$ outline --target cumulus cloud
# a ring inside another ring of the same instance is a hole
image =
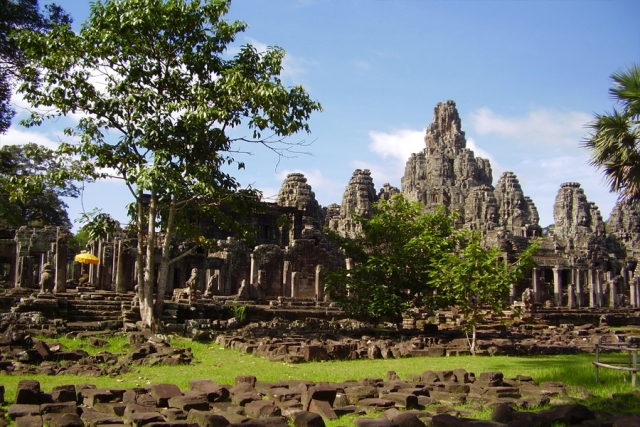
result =
[[[9,145],[24,145],[30,143],[34,143],[52,150],[58,149],[59,144],[53,136],[49,134],[27,131],[12,125],[8,130],[6,134],[0,136],[0,146]]]
[[[369,131],[369,137],[371,141],[368,147],[372,151],[384,159],[392,158],[405,161],[410,157],[412,153],[416,153],[425,148],[424,138],[425,130],[397,129],[389,133],[374,131]]]
[[[478,135],[495,135],[519,142],[535,143],[540,145],[553,146],[576,146],[587,132],[585,125],[592,120],[592,116],[584,112],[572,111],[561,111],[543,108],[534,109],[523,116],[515,117],[508,117],[497,114],[487,107],[483,107],[470,114],[472,126]]]

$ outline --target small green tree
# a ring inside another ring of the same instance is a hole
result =
[[[432,213],[424,213],[422,204],[408,201],[401,195],[396,195],[389,201],[382,200],[376,204],[371,219],[357,217],[356,221],[362,225],[362,234],[353,240],[340,237],[335,233],[330,233],[331,239],[342,248],[345,256],[353,265],[352,269],[340,268],[326,273],[326,291],[349,315],[378,318],[385,315],[399,320],[403,312],[412,307],[439,307],[442,296],[433,292],[436,288],[430,285],[434,280],[433,262],[440,259],[455,248],[459,240],[458,234],[454,229],[454,214],[448,214],[442,208]]]
[[[483,320],[485,313],[501,314],[508,304],[510,286],[519,282],[525,273],[533,264],[532,257],[539,245],[532,245],[522,252],[516,261],[510,264],[505,258],[505,253],[498,247],[485,248],[482,244],[480,233],[469,233],[467,241],[456,250],[445,254],[441,257],[432,259],[431,264],[433,271],[430,283],[444,298],[441,302],[456,306],[465,317],[472,334],[470,349],[473,354],[476,350],[476,328],[478,323]]]

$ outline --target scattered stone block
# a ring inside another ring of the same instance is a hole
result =
[[[20,380],[17,387],[15,404],[38,405],[40,404],[40,395],[41,391],[39,382],[35,380]]]
[[[186,421],[190,423],[196,423],[200,427],[226,427],[230,423],[227,418],[219,414],[213,412],[196,410],[195,409],[189,411],[187,415]]]
[[[15,427],[43,427],[43,420],[42,416],[38,415],[29,415],[20,417],[15,420]]]
[[[298,411],[294,416],[293,423],[295,427],[325,427],[325,423],[322,417],[318,414],[306,411]]]

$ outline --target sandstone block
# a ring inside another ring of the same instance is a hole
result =
[[[15,404],[40,405],[40,383],[35,380],[20,380],[17,387]]]
[[[244,408],[245,415],[255,418],[263,418],[267,417],[280,416],[281,412],[280,408],[275,405],[272,401],[258,400],[260,401],[252,401],[246,404]]]
[[[43,420],[42,416],[38,415],[28,415],[17,418],[15,421],[15,427],[43,427]]]
[[[84,427],[84,424],[79,415],[75,414],[66,413],[64,414],[47,414],[43,416],[44,423],[50,427]]]
[[[208,411],[190,410],[187,415],[187,422],[196,423],[200,427],[225,427],[230,423],[224,416]]]
[[[176,385],[172,384],[153,384],[149,390],[149,394],[156,399],[156,405],[159,407],[167,407],[169,399],[178,396],[182,396],[182,392]]]
[[[384,418],[375,418],[377,419],[369,418],[356,418],[354,421],[354,426],[357,427],[396,427],[396,424],[389,420]]]
[[[323,419],[327,419],[332,420],[338,418],[329,401],[312,399],[310,403],[308,408],[309,412],[317,413],[317,414],[321,415]]]
[[[293,423],[295,427],[325,427],[325,423],[323,419],[319,414],[313,413],[306,411],[298,411],[294,416]]]
[[[14,420],[19,417],[22,417],[30,415],[40,415],[40,405],[24,404],[20,404],[16,403],[9,406],[8,411],[8,415],[10,419]]]
[[[197,395],[193,396],[188,395],[180,396],[173,397],[168,400],[168,407],[178,408],[182,410],[187,412],[193,409],[198,410],[205,411],[209,410],[209,402],[204,395]]]
[[[337,391],[336,387],[330,385],[326,383],[320,383],[309,388],[301,393],[301,400],[304,410],[308,410],[311,400],[316,399],[314,400],[324,401],[328,402],[331,407],[334,402],[336,397]]]

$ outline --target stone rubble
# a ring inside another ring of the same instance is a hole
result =
[[[19,427],[96,427],[100,426],[163,427],[221,427],[232,426],[285,427],[292,424],[296,427],[324,427],[326,421],[352,414],[355,427],[435,427],[484,426],[500,427],[549,426],[564,423],[574,426],[605,427],[628,427],[640,422],[640,416],[618,416],[606,413],[597,413],[574,401],[588,399],[592,395],[581,386],[571,387],[559,382],[537,382],[529,376],[519,375],[514,378],[505,378],[501,372],[483,372],[478,375],[463,369],[437,371],[428,370],[401,380],[394,371],[387,372],[386,378],[366,378],[341,382],[320,382],[293,380],[281,380],[276,382],[260,381],[254,376],[237,377],[234,385],[219,384],[209,379],[190,379],[188,391],[171,384],[154,384],[128,389],[114,387],[100,389],[88,384],[72,384],[57,386],[46,393],[35,380],[21,380],[16,391],[16,398],[5,413]],[[472,411],[491,410],[491,421],[474,420]],[[640,400],[640,392],[616,397]],[[2,395],[4,401],[4,387],[0,387]]]

